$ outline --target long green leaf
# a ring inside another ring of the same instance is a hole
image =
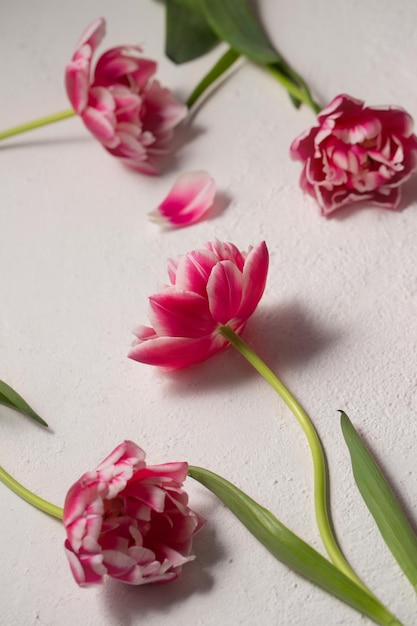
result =
[[[6,383],[0,379],[0,404],[1,404],[14,409],[29,417],[42,425],[47,427],[48,425],[29,405],[17,392]]]
[[[354,477],[359,490],[366,504],[376,523],[385,542],[412,585],[417,591],[417,538],[399,503],[376,463],[345,413],[341,410],[341,424],[344,437],[350,453]]]
[[[264,64],[280,63],[282,58],[270,43],[267,37],[251,11],[246,0],[195,0],[209,25],[219,38],[229,43],[232,48],[257,63]]]
[[[269,511],[257,503],[251,498],[231,483],[219,476],[203,468],[190,466],[187,473],[215,494],[265,547],[280,561],[303,576],[338,598],[369,617],[379,624],[387,626],[400,626],[400,622],[373,596],[367,593],[341,572],[331,563],[286,527]]]
[[[219,43],[219,39],[207,22],[205,18],[194,4],[196,3],[183,0],[166,0],[166,32],[165,53],[172,61],[178,64],[190,61],[206,53]]]

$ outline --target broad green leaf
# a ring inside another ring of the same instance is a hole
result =
[[[232,48],[257,63],[264,64],[278,63],[282,61],[281,57],[271,44],[250,9],[246,0],[196,0],[196,3],[200,8],[209,25],[219,38],[229,43]]]
[[[27,403],[19,394],[6,383],[0,380],[0,404],[10,407],[22,413],[36,421],[42,425],[47,427],[48,425]]]
[[[190,61],[203,55],[212,49],[219,41],[217,36],[207,22],[204,16],[195,8],[195,2],[180,0],[166,0],[166,31],[165,54],[174,62],[179,64]]]
[[[354,477],[359,490],[366,504],[376,523],[385,542],[412,585],[417,591],[417,538],[399,503],[376,463],[345,413],[341,410],[341,423],[343,435],[350,453]]]
[[[286,527],[269,511],[257,503],[251,498],[231,483],[219,476],[205,469],[193,466],[189,466],[188,474],[215,494],[234,514],[246,527],[277,559],[309,580],[372,619],[379,624],[389,626],[400,626],[400,622],[373,596],[369,594],[341,572],[330,562]]]

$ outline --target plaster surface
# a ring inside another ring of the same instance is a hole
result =
[[[343,211],[327,221],[298,187],[300,167],[287,156],[292,138],[315,122],[306,106],[297,112],[273,77],[245,61],[195,110],[178,134],[181,147],[160,178],[148,178],[123,168],[97,144],[75,118],[0,143],[0,377],[14,386],[51,425],[48,433],[11,410],[0,407],[0,463],[24,485],[60,506],[69,487],[83,472],[93,468],[123,439],[132,439],[145,449],[150,463],[184,460],[222,474],[276,514],[289,527],[322,552],[313,512],[311,457],[303,433],[289,411],[263,380],[232,349],[199,366],[171,374],[127,360],[133,326],[147,321],[147,299],[166,278],[166,259],[196,248],[215,237],[246,247],[265,238],[272,256],[266,292],[244,336],[292,390],[314,420],[328,454],[334,522],[345,555],[377,596],[408,626],[417,623],[415,593],[386,548],[354,484],[336,410],[345,409],[374,452],[415,526],[417,522],[417,422],[416,363],[417,341],[417,182],[406,184],[402,211],[395,213],[371,207]],[[59,522],[36,511],[0,484],[2,626],[136,625],[239,626],[359,625],[371,622],[279,564],[212,495],[188,478],[190,505],[209,520],[194,543],[196,558],[173,584],[135,588],[109,581],[95,589],[80,589],[74,584],[63,550],[64,532]],[[417,116],[416,41],[417,4],[409,0],[397,4],[389,1],[262,0],[258,12],[277,48],[305,78],[323,106],[342,91],[372,104],[398,104]],[[143,43],[146,55],[159,61],[159,79],[184,99],[218,58],[221,48],[192,63],[176,67],[163,55],[164,23],[163,4],[152,1],[73,0],[70,4],[44,0],[9,1],[0,4],[1,129],[69,107],[63,87],[63,70],[85,25],[100,14],[107,18],[107,37],[101,50],[123,43]],[[181,172],[205,168],[218,182],[219,202],[212,218],[188,228],[165,232],[147,218]]]

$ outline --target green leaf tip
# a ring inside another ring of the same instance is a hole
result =
[[[417,537],[402,508],[380,469],[344,411],[340,411],[342,432],[350,453],[353,473],[355,481],[365,503],[374,519],[387,546],[403,571],[413,586],[417,591]]]
[[[0,380],[0,404],[16,410],[32,419],[43,426],[48,428],[48,425],[30,406],[15,390],[2,380]]]

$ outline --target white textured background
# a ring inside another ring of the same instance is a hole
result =
[[[312,415],[329,456],[334,520],[343,549],[357,571],[406,626],[416,624],[416,596],[383,543],[355,487],[340,430],[337,408],[346,410],[380,460],[413,521],[417,524],[416,437],[417,183],[407,184],[403,212],[392,213],[373,208],[345,211],[329,221],[320,217],[313,201],[298,191],[299,164],[290,161],[287,150],[292,139],[315,121],[307,107],[297,112],[280,86],[264,72],[245,62],[198,110],[181,132],[182,148],[161,178],[148,178],[124,169],[92,139],[77,118],[11,139],[0,146],[0,376],[15,387],[52,426],[50,434],[7,408],[0,408],[1,464],[27,487],[60,505],[70,484],[127,437],[146,449],[150,463],[184,459],[223,474],[273,511],[298,534],[321,550],[313,514],[311,457],[304,436],[291,414],[270,388],[231,350],[200,366],[170,375],[126,359],[133,325],[147,321],[147,297],[166,279],[166,258],[195,249],[214,236],[245,247],[266,238],[272,257],[266,293],[244,336],[275,370]],[[2,626],[132,625],[167,626],[171,624],[269,626],[365,624],[371,622],[278,564],[212,495],[189,479],[190,502],[209,522],[194,543],[198,559],[185,567],[181,578],[167,586],[133,588],[109,581],[99,589],[79,589],[74,583],[62,549],[63,528],[1,486],[1,554]],[[323,106],[342,90],[373,104],[399,104],[417,116],[417,6],[414,1],[262,0],[258,10],[273,42],[309,83]],[[65,4],[48,0],[4,0],[0,6],[1,128],[67,108],[62,71],[84,26],[100,14],[108,19],[108,35],[101,50],[122,43],[144,43],[147,55],[159,61],[159,78],[185,98],[221,51],[177,68],[163,56],[164,20],[162,4],[149,0],[75,0]],[[219,184],[221,208],[213,219],[183,230],[163,232],[146,218],[180,172],[206,168]]]

